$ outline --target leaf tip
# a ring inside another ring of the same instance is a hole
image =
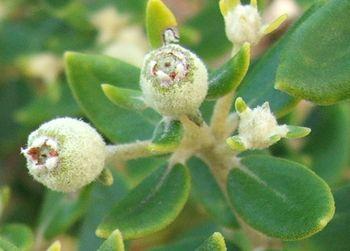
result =
[[[109,92],[113,86],[109,84],[104,83],[102,84],[101,85],[102,90],[107,97]]]
[[[292,139],[301,138],[305,137],[311,133],[311,129],[307,127],[303,127],[295,126],[288,125],[287,128],[288,128],[288,132],[286,136],[288,138]]]
[[[230,146],[232,150],[238,151],[242,151],[246,150],[246,148],[244,144],[239,136],[234,136],[230,137],[226,139],[226,143]]]
[[[162,44],[162,37],[165,30],[169,28],[173,28],[177,26],[177,22],[175,17],[171,10],[166,6],[162,0],[149,0],[147,4],[146,11],[146,25],[148,38],[151,45],[154,48],[160,47]]]
[[[64,54],[64,61],[67,62],[71,60],[74,56],[76,53],[72,51],[66,51]]]
[[[95,233],[97,237],[107,239],[109,237],[110,233],[110,232],[106,230],[99,227],[98,227],[95,232]]]
[[[225,241],[223,235],[219,232],[214,232],[212,236],[214,236],[212,237],[220,243],[220,244],[225,245]]]
[[[238,113],[241,113],[245,111],[248,107],[244,100],[242,99],[244,98],[238,97],[235,102],[235,108]]]
[[[251,48],[251,44],[249,42],[245,42],[242,46],[242,48],[245,53],[246,54],[250,55]]]
[[[56,241],[46,250],[49,251],[61,251],[61,245],[60,241],[56,240],[58,241]]]

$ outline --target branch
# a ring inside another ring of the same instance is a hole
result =
[[[213,135],[219,140],[225,138],[226,134],[226,129],[228,121],[228,119],[232,105],[233,102],[234,92],[232,92],[218,99],[215,105],[213,113],[211,120],[211,127]]]
[[[111,145],[107,146],[107,155],[106,162],[125,162],[125,161],[139,158],[152,156],[161,154],[157,152],[150,151],[148,147],[150,146],[151,141],[147,140],[148,141],[137,141],[134,143],[115,145]],[[164,152],[160,153],[164,154]]]

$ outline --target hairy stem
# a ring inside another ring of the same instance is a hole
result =
[[[218,99],[215,105],[213,113],[211,120],[211,128],[213,135],[219,140],[223,140],[226,135],[226,130],[228,119],[232,105],[233,102],[234,92],[232,92]]]
[[[209,146],[209,145],[213,144],[214,140],[209,127],[205,122],[200,126],[195,123],[186,116],[181,116],[180,120],[184,128],[184,136],[180,145],[170,158],[170,165],[177,163],[185,163],[187,159],[194,155],[198,151],[205,146]]]
[[[159,153],[150,151],[148,147],[150,146],[151,141],[137,141],[133,143],[132,143],[117,145],[111,145],[107,146],[107,155],[106,162],[124,162],[128,160],[157,155]],[[164,154],[164,152],[161,153]]]
[[[200,151],[198,155],[211,169],[213,175],[217,181],[223,193],[226,194],[226,187],[228,174],[231,168],[237,165],[238,159],[225,143],[220,143],[214,146],[216,147],[209,148],[205,148]]]

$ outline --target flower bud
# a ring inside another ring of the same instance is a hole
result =
[[[21,150],[27,160],[27,168],[34,179],[53,190],[65,192],[70,192],[75,191],[88,184],[98,177],[104,168],[105,157],[106,155],[105,144],[101,136],[88,124],[80,120],[69,118],[58,118],[45,123],[29,135],[27,148]]]
[[[245,43],[249,43],[253,45],[257,44],[263,36],[272,32],[278,28],[286,19],[288,15],[282,15],[280,16],[272,22],[267,24],[263,23],[262,19],[258,11],[257,6],[257,0],[251,0],[251,3],[248,5],[242,5],[240,1],[234,0],[220,0],[220,8],[222,13],[224,17],[226,34],[228,38],[234,45],[235,50],[233,52],[238,51],[241,46]]]
[[[256,8],[250,5],[238,5],[237,7],[227,13],[227,16],[225,16],[225,22],[226,24],[225,29],[227,36],[231,42],[235,44],[242,45],[246,42],[248,42],[254,45],[261,39],[262,35],[262,30],[261,32],[262,24],[262,20]]]
[[[265,102],[262,106],[259,106],[253,109],[250,109],[243,100],[242,98],[237,98],[235,104],[237,113],[238,112],[240,119],[238,130],[239,134],[228,139],[227,142],[231,147],[237,150],[242,151],[248,149],[262,149],[266,148],[280,140],[282,138],[287,136],[289,129],[287,125],[278,125],[277,121],[275,117],[270,110],[269,103]]]
[[[145,58],[141,74],[141,88],[143,92],[144,99],[147,104],[164,116],[168,116],[177,117],[181,115],[195,114],[206,96],[208,88],[208,75],[206,67],[198,57],[188,50],[176,44],[169,44],[149,53]]]
[[[271,112],[268,102],[266,102],[261,106],[259,106],[253,109],[248,108],[243,112],[239,114],[240,118],[239,129],[239,135],[247,149],[262,149],[268,147],[283,137],[287,135],[288,131],[288,127],[285,125],[278,125],[277,121],[275,117]]]
[[[305,137],[311,132],[311,128],[288,125],[279,125],[274,115],[270,110],[269,103],[265,102],[264,104],[253,109],[249,108],[242,98],[238,97],[235,102],[235,107],[240,119],[238,129],[239,134],[231,137],[226,140],[227,144],[234,150],[239,151],[243,151],[249,149],[264,149],[276,143],[282,138],[296,139]]]

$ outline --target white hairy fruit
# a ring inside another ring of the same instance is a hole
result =
[[[27,149],[22,149],[22,152],[25,156],[27,160],[27,168],[34,179],[53,190],[64,192],[70,192],[75,191],[90,183],[98,177],[102,171],[104,167],[106,152],[106,147],[102,138],[95,129],[85,122],[76,119],[68,118],[58,118],[45,123],[29,135]]]
[[[250,43],[254,45],[258,43],[262,36],[262,20],[259,14],[257,9],[253,6],[249,5],[241,5],[239,4],[225,15],[225,28],[228,39],[233,43],[238,45],[242,45],[246,42]]]
[[[177,117],[184,114],[195,114],[207,95],[208,87],[208,75],[206,67],[198,57],[188,50],[176,44],[169,44],[153,51],[146,55],[141,73],[141,77],[140,84],[146,104],[165,116]]]
[[[240,118],[239,126],[238,130],[239,132],[239,136],[246,149],[262,149],[266,148],[275,143],[270,137],[277,137],[281,138],[286,136],[289,131],[287,125],[278,125],[275,116],[271,112],[267,102],[262,105],[264,106],[259,106],[253,109],[247,108],[246,110],[239,114]]]

